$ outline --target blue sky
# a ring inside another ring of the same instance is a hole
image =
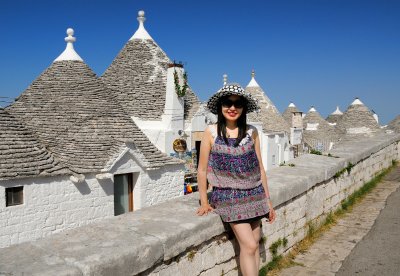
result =
[[[137,28],[137,11],[143,9],[146,13],[145,28],[171,59],[184,62],[189,78],[189,82],[201,100],[205,100],[222,85],[222,75],[227,72],[229,81],[238,82],[245,86],[250,80],[251,69],[255,68],[257,81],[282,113],[291,100],[305,113],[313,104],[324,117],[334,111],[338,104],[343,112],[356,96],[378,114],[383,125],[400,113],[400,1],[390,0],[330,0],[230,1],[199,1],[99,0],[95,1],[73,0],[66,1],[56,0],[0,0],[0,97],[16,97],[24,91],[34,79],[40,75],[65,48],[65,30],[69,27],[74,28],[77,39],[75,49],[84,60],[98,75],[102,74]]]

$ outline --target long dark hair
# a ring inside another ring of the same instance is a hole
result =
[[[238,131],[238,136],[235,143],[234,142],[234,147],[237,147],[242,139],[245,138],[246,134],[247,126],[247,115],[246,117],[247,109],[247,102],[245,98],[241,97],[241,98],[245,103],[241,116],[239,117],[237,121]],[[226,120],[222,113],[222,101],[230,96],[230,95],[222,97],[221,97],[217,105],[218,114],[217,129],[218,136],[221,136],[227,145],[228,145],[228,140],[226,134]]]

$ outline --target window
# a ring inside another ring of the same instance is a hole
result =
[[[23,186],[19,186],[21,187],[15,187],[7,188],[5,189],[6,195],[6,207],[10,206],[19,205],[23,204]]]

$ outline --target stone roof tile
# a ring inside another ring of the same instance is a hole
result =
[[[336,127],[340,133],[345,134],[360,134],[367,133],[380,132],[381,130],[379,125],[373,116],[372,112],[363,104],[351,104],[342,116],[342,117],[337,123]]]
[[[83,61],[56,61],[35,80],[17,100],[7,110],[25,124],[57,159],[71,170],[78,173],[83,173],[101,170],[106,165],[110,158],[118,154],[122,145],[128,142],[133,142],[145,157],[144,164],[149,168],[154,168],[166,164],[175,164],[181,162],[159,152],[124,111],[109,91],[90,68]],[[151,158],[156,158],[158,163],[147,161]]]
[[[146,120],[160,120],[164,110],[165,104],[167,76],[167,66],[171,61],[162,49],[151,39],[131,39],[126,44],[101,77],[101,79],[111,90],[117,100],[128,114],[135,117]],[[185,97],[184,119],[190,120],[198,108],[200,102],[194,92],[189,88]]]
[[[266,95],[261,87],[257,86],[247,86],[246,91],[250,93],[259,101],[260,111],[256,113],[248,113],[248,121],[253,122],[259,121],[262,122],[264,132],[283,132],[290,133],[290,129],[288,123],[284,119],[270,99]]]
[[[61,166],[58,161],[56,161],[52,154],[46,150],[44,146],[39,142],[32,132],[27,129],[22,123],[4,109],[0,109],[0,180],[37,176],[44,176],[52,174],[60,174],[66,172],[66,169]]]
[[[388,124],[388,128],[393,130],[397,132],[400,132],[400,115],[399,115]]]

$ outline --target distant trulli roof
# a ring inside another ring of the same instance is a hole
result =
[[[395,131],[400,133],[400,115],[396,115],[398,116],[390,122],[387,127],[389,129],[391,129]]]
[[[266,95],[263,90],[258,84],[255,79],[255,73],[253,69],[251,79],[245,90],[258,100],[260,108],[260,111],[257,113],[249,113],[247,116],[249,122],[255,122],[259,121],[262,122],[264,132],[285,132],[290,133],[290,128],[289,126],[272,102]]]
[[[337,106],[336,110],[332,113],[326,118],[326,121],[333,124],[338,122],[338,120],[340,120],[342,118],[343,114],[339,109],[339,106]]]
[[[353,102],[344,113],[341,119],[337,123],[336,127],[341,133],[346,134],[366,134],[375,132],[381,130],[379,125],[373,116],[372,112],[357,98]]]
[[[24,125],[13,116],[0,107],[0,180],[15,178],[20,178],[36,176],[43,176],[65,173],[68,171],[61,166],[55,159]]]
[[[286,122],[290,125],[292,125],[292,113],[295,112],[299,112],[299,111],[293,102],[291,102],[283,113],[282,115]]]
[[[313,145],[319,142],[325,143],[329,142],[333,142],[338,141],[339,137],[335,130],[333,126],[326,122],[314,107],[311,107],[309,111],[306,115],[303,120],[304,128],[305,128],[304,133],[304,139],[308,144]]]
[[[133,143],[136,149],[143,157],[142,163],[145,168],[155,168],[170,164],[180,163],[180,161],[169,157],[159,151],[146,137],[111,95],[110,91],[106,87],[96,76],[94,72],[81,60],[63,58],[56,60],[39,76],[7,110],[26,125],[54,156],[62,164],[72,171],[78,173],[95,172],[102,169],[121,152],[121,148],[128,143]]]
[[[165,105],[167,74],[167,65],[172,63],[166,54],[156,43],[150,36],[145,29],[143,24],[145,20],[144,11],[139,11],[138,22],[139,20],[139,28],[126,44],[104,73],[101,79],[112,91],[118,101],[129,115],[137,117],[146,120],[160,120],[164,110]],[[200,102],[194,92],[189,88],[185,96],[184,119],[189,120],[197,110]]]

